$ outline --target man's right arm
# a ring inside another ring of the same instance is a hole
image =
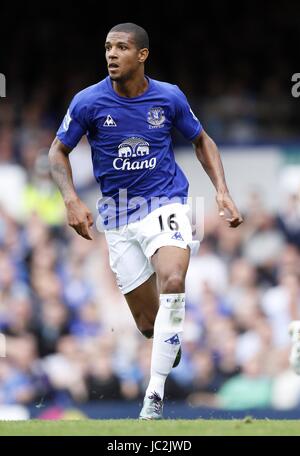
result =
[[[91,213],[85,204],[81,201],[76,192],[73,181],[71,165],[69,159],[69,153],[73,150],[66,146],[57,138],[55,138],[49,150],[49,159],[52,177],[61,192],[67,211],[68,224],[80,235],[86,239],[91,240],[92,238],[90,228],[93,224],[93,218]]]

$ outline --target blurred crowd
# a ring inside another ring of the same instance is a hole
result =
[[[292,42],[297,43],[299,15],[292,4],[287,3],[284,9],[273,1],[271,8],[259,2],[259,15],[252,2],[232,11],[226,2],[210,2],[200,17],[184,4],[161,3],[159,10],[149,7],[145,18],[143,4],[130,14],[126,3],[117,12],[104,2],[101,6],[101,15],[95,14],[94,1],[86,0],[83,18],[82,6],[60,4],[60,15],[52,2],[31,10],[24,4],[5,3],[2,8],[0,38],[6,44],[0,57],[0,71],[7,77],[7,97],[0,100],[0,332],[6,336],[6,357],[0,357],[0,405],[31,404],[41,407],[47,403],[65,405],[71,402],[85,403],[91,400],[120,399],[129,401],[142,398],[150,370],[151,340],[145,340],[138,331],[108,264],[108,251],[103,235],[94,229],[94,239],[90,242],[81,238],[67,226],[63,202],[50,177],[47,156],[48,149],[72,96],[80,90],[106,76],[103,44],[107,31],[117,22],[132,20],[149,29],[151,52],[146,72],[151,77],[177,84],[187,95],[193,109],[216,142],[240,144],[293,142],[299,140],[299,101],[291,96],[292,74],[296,72]],[[296,176],[297,191],[289,194],[284,204],[272,213],[265,206],[262,194],[251,193],[244,214],[245,223],[236,230],[228,229],[219,219],[217,212],[206,213],[204,238],[197,256],[192,257],[186,283],[187,306],[182,361],[167,379],[166,396],[174,400],[181,399],[194,406],[201,405],[224,408],[273,407],[279,409],[300,408],[300,379],[288,367],[289,348],[288,327],[290,320],[300,319],[300,179]],[[99,195],[94,183],[88,146],[83,140],[76,153],[72,154],[75,184],[79,194],[93,211]],[[176,135],[175,145],[183,140]]]
[[[188,7],[183,3],[171,7],[167,2],[160,5],[159,15],[156,8],[149,8],[146,13],[143,5],[136,5],[120,4],[115,12],[108,3],[101,6],[101,14],[95,14],[97,3],[93,0],[87,0],[84,9],[80,5],[69,8],[67,4],[59,4],[59,15],[54,2],[47,2],[40,8],[29,8],[21,3],[16,14],[14,4],[5,3],[1,11],[3,22],[0,31],[0,41],[5,44],[0,56],[0,72],[6,75],[7,83],[7,100],[0,100],[3,107],[5,102],[8,115],[13,114],[15,124],[36,123],[56,129],[71,99],[77,92],[107,76],[107,70],[104,55],[104,42],[110,28],[120,22],[133,21],[146,28],[150,37],[150,55],[146,65],[146,73],[151,77],[178,85],[186,94],[194,111],[205,124],[207,130],[218,143],[246,143],[289,141],[299,141],[299,127],[300,101],[292,96],[292,75],[298,71],[297,61],[299,26],[299,4],[287,3],[284,8],[276,1],[272,2],[272,8],[255,1],[233,10],[228,7],[228,2],[212,2],[201,5],[202,20]],[[181,137],[175,136],[176,141],[182,141]]]
[[[48,161],[43,147],[50,139],[40,131],[39,150],[31,143],[26,152],[17,159],[9,145],[12,138],[1,135],[0,194],[0,332],[6,336],[6,357],[0,358],[0,404],[54,404],[85,403],[91,400],[120,399],[129,401],[142,398],[149,376],[150,368],[151,340],[145,340],[136,328],[124,298],[117,288],[114,276],[109,267],[107,246],[103,235],[94,228],[94,241],[83,240],[66,224],[64,206],[60,196],[50,177]],[[220,221],[217,212],[206,213],[205,234],[198,255],[192,257],[186,283],[186,298],[187,306],[182,361],[167,380],[166,397],[175,400],[184,400],[189,404],[234,409],[253,407],[270,407],[285,409],[300,406],[300,379],[289,369],[288,360],[290,345],[288,334],[289,321],[300,318],[300,208],[299,193],[289,194],[286,204],[276,213],[271,213],[264,207],[263,196],[254,192],[249,195],[244,224],[236,230],[230,229]],[[80,196],[93,208],[99,192],[84,173],[77,176]],[[77,160],[90,161],[83,141]]]

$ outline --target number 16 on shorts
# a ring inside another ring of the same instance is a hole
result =
[[[158,218],[161,231],[165,231],[166,228],[168,228],[173,231],[177,231],[179,230],[179,226],[177,221],[176,219],[176,215],[174,212],[163,219],[163,215],[161,213]]]

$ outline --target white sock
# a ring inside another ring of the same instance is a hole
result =
[[[154,333],[151,363],[151,378],[145,395],[149,396],[155,391],[163,400],[164,392],[164,387],[166,379],[171,370],[182,340],[182,336],[185,311],[185,293],[175,293],[171,294],[160,294],[160,306],[156,318],[154,326]]]

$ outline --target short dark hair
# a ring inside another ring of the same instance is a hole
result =
[[[148,34],[145,29],[133,23],[122,23],[115,26],[111,29],[109,33],[112,32],[121,32],[130,33],[134,36],[134,40],[136,45],[138,49],[146,48],[149,49],[149,39]]]

